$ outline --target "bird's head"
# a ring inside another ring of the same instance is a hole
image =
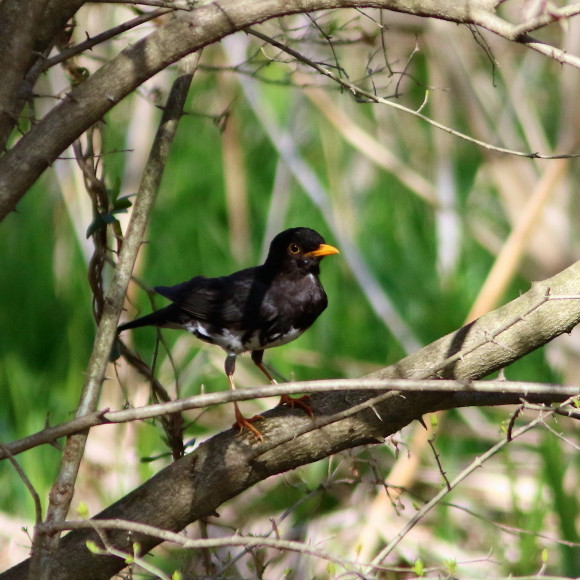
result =
[[[270,268],[283,269],[294,269],[310,271],[317,271],[320,260],[325,256],[339,253],[338,249],[326,243],[320,234],[309,228],[300,227],[288,229],[280,233],[272,240],[265,266]]]

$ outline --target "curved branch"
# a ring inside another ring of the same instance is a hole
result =
[[[580,57],[570,54],[563,50],[530,36],[529,32],[548,25],[561,19],[570,18],[580,14],[580,5],[576,4],[559,10],[550,11],[545,14],[518,25],[514,25],[491,13],[481,13],[473,23],[509,41],[520,43],[562,64],[567,64],[576,68],[580,68]]]
[[[298,52],[268,36],[249,28],[248,33],[284,51],[346,89],[358,98],[392,107],[400,111],[411,115],[438,129],[446,132],[453,136],[474,144],[484,149],[495,152],[533,159],[559,159],[579,156],[578,154],[544,155],[536,152],[530,153],[496,146],[453,129],[421,113],[423,104],[418,110],[414,110],[386,98],[380,97],[372,92],[366,90],[306,57]]]
[[[483,394],[465,390],[452,393],[388,392],[375,396],[377,392],[362,390],[314,394],[311,401],[316,423],[299,412],[280,408],[265,413],[260,429],[267,439],[259,445],[253,436],[228,430],[201,444],[195,451],[169,466],[135,490],[99,514],[96,519],[125,519],[177,532],[196,519],[211,516],[221,504],[266,478],[356,446],[376,443],[428,412],[465,406],[519,404],[522,396],[511,394]],[[580,301],[577,296],[580,285],[580,261],[547,281],[534,284],[531,290],[515,300],[435,342],[396,364],[366,377],[370,379],[439,377],[466,381],[479,378],[509,364],[561,334],[570,331],[580,320]],[[86,540],[99,541],[92,531],[74,531],[63,538],[55,557],[57,571],[54,578],[60,580],[108,578],[123,568],[126,562],[116,556],[94,556],[86,547]],[[131,553],[131,544],[138,542],[145,553],[161,541],[146,535],[111,532],[107,539],[119,550]],[[28,571],[28,560],[0,575],[1,580],[25,579]],[[527,397],[534,402],[562,402],[567,397],[542,395]]]
[[[307,394],[356,390],[374,391],[395,390],[401,392],[427,392],[454,393],[463,392],[500,395],[509,394],[525,399],[531,395],[539,396],[547,400],[554,396],[571,397],[580,393],[580,386],[503,380],[468,381],[448,380],[402,379],[368,379],[362,378],[306,381],[246,388],[242,390],[214,392],[166,402],[113,411],[106,409],[86,414],[67,422],[44,429],[26,437],[4,444],[0,444],[0,460],[6,459],[41,445],[54,443],[60,438],[84,431],[92,427],[150,419],[194,409],[201,409],[230,402],[297,394]]]
[[[0,87],[0,152],[5,149],[11,132],[15,126],[19,115],[27,100],[31,99],[32,89],[41,71],[40,64],[54,43],[55,34],[59,33],[85,0],[47,0],[37,1],[3,0],[0,4],[0,69],[2,76]]]
[[[454,2],[442,2],[438,0],[305,0],[261,0],[221,0],[202,4],[161,26],[147,37],[124,50],[71,92],[9,151],[0,160],[0,221],[15,208],[28,189],[71,143],[119,102],[149,78],[184,56],[239,30],[267,20],[291,14],[329,9],[354,7],[359,8],[370,7],[391,10],[420,16],[437,18],[459,23],[480,25],[507,39],[515,27],[493,14],[497,3],[491,0],[466,0]],[[553,58],[577,65],[558,49],[526,38],[516,38],[537,50],[541,48]]]

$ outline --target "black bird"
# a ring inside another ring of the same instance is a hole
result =
[[[155,287],[155,291],[172,302],[169,306],[118,327],[118,332],[143,326],[152,326],[187,330],[203,341],[220,346],[226,351],[225,370],[231,390],[235,389],[233,377],[237,355],[251,351],[252,360],[271,382],[275,382],[262,362],[264,349],[282,345],[294,340],[310,327],[327,306],[327,296],[319,280],[320,262],[324,256],[339,253],[337,249],[325,243],[323,238],[315,230],[300,227],[283,231],[272,240],[267,258],[263,265],[242,270],[228,276],[213,278],[198,276],[186,282],[168,287]],[[236,426],[241,429],[247,427],[262,441],[262,435],[250,422],[260,417],[246,419],[234,401]],[[300,405],[311,415],[311,409],[298,399],[284,395],[279,404]]]

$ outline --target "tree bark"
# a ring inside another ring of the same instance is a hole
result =
[[[128,47],[74,89],[8,151],[0,159],[0,221],[16,208],[18,202],[39,177],[75,139],[103,117],[108,111],[145,81],[179,59],[246,27],[285,15],[337,8],[372,7],[469,24],[500,20],[493,15],[497,1],[483,0],[443,1],[439,0],[272,0],[222,0],[203,4],[170,20],[142,40]],[[6,140],[24,103],[21,93],[31,94],[26,85],[34,82],[39,71],[30,76],[34,64],[51,44],[66,22],[83,3],[79,0],[39,0],[24,2],[20,0],[4,0],[0,5],[0,16],[5,13],[7,20],[0,29],[7,51],[4,60],[14,58],[14,63],[7,61],[4,67],[0,93],[0,138]],[[31,23],[22,31],[23,23]],[[35,38],[43,39],[40,45]]]
[[[5,149],[10,135],[26,102],[33,99],[33,87],[42,69],[42,64],[50,49],[55,43],[55,39],[85,0],[28,0],[24,3],[20,0],[4,0],[0,5],[0,71],[2,71],[2,81],[0,85],[0,151]]]
[[[258,423],[266,442],[258,444],[252,434],[228,430],[203,443],[197,450],[169,466],[135,490],[96,516],[101,519],[123,519],[144,523],[176,532],[198,519],[210,516],[226,501],[266,478],[318,460],[345,449],[379,442],[426,413],[457,407],[519,404],[522,396],[481,393],[471,390],[468,381],[480,378],[511,363],[563,333],[570,332],[580,321],[580,261],[554,277],[534,285],[526,294],[367,378],[452,378],[466,381],[465,388],[454,393],[382,393],[377,401],[377,391],[319,393],[312,396],[313,420],[298,411],[276,408],[264,414],[265,421]],[[92,554],[86,547],[86,540],[101,541],[93,531],[70,532],[62,539],[56,555],[56,580],[99,580],[109,578],[126,565],[119,557]],[[107,534],[108,541],[117,548],[132,553],[132,543],[139,542],[143,554],[159,544],[159,539],[120,531],[112,531]],[[23,580],[27,578],[29,562],[25,561],[0,576],[0,580]],[[562,397],[533,396],[527,400],[544,403],[562,402]],[[364,410],[349,416],[344,415],[355,405],[367,405]],[[339,420],[328,423],[328,419],[337,413],[343,414]]]

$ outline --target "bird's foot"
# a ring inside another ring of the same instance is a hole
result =
[[[245,428],[249,429],[262,443],[264,440],[262,433],[251,423],[264,418],[260,415],[255,415],[254,417],[248,418],[244,417],[235,403],[235,418],[236,420],[232,427],[240,430],[241,431]]]
[[[298,407],[302,408],[310,417],[313,417],[313,411],[311,407],[304,401],[310,399],[310,396],[306,395],[297,398],[293,398],[286,394],[281,396],[278,406],[290,406],[291,408]]]

